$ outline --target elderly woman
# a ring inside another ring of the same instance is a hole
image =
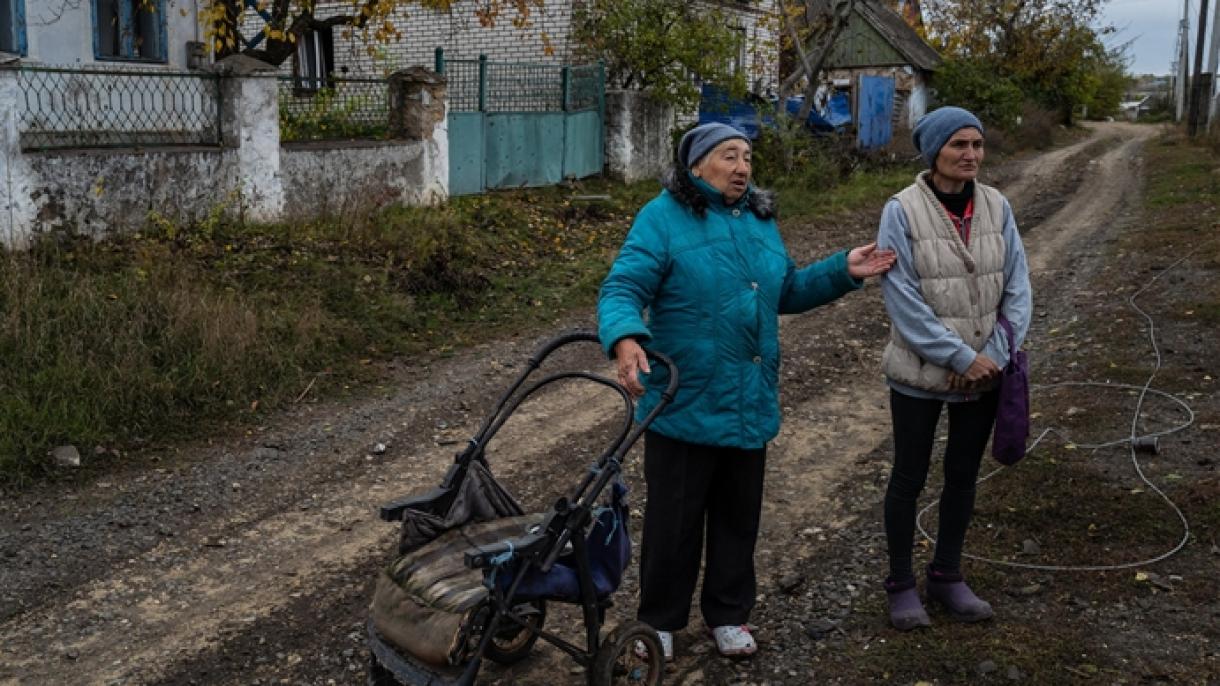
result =
[[[997,190],[975,181],[984,157],[984,128],[972,112],[947,106],[924,115],[913,130],[913,142],[930,168],[884,206],[877,245],[897,252],[897,264],[881,281],[886,308],[891,320],[891,338],[883,354],[883,370],[889,384],[895,461],[883,504],[889,559],[889,575],[885,582],[891,623],[900,631],[931,625],[917,592],[911,559],[917,500],[926,480],[938,421],[944,407],[948,408],[948,438],[943,459],[944,485],[939,504],[939,529],[933,558],[927,570],[927,594],[957,620],[971,622],[991,618],[994,610],[967,587],[960,569],[963,544],[973,508],[977,472],[996,417],[998,375],[1009,359],[1008,338],[996,319],[1001,316],[1010,321],[1018,347],[1028,329],[1032,300],[1025,254],[1010,204]]]
[[[617,360],[618,380],[639,397],[637,412],[641,417],[654,408],[669,376],[664,370],[651,371],[640,343],[671,356],[681,375],[676,397],[645,433],[646,508],[643,529],[639,618],[658,630],[667,659],[673,655],[673,633],[687,624],[706,536],[706,560],[700,606],[720,654],[750,656],[758,649],[746,626],[755,598],[754,548],[759,528],[766,447],[781,423],[777,389],[779,364],[778,315],[804,312],[862,286],[862,278],[884,273],[895,256],[870,245],[844,251],[799,270],[789,257],[776,224],[774,196],[751,186],[751,144],[745,135],[730,126],[714,123],[695,127],[680,140],[673,169],[663,179],[664,190],[640,211],[602,287],[598,309],[600,338],[608,355]]]

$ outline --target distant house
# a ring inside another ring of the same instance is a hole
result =
[[[1141,98],[1134,100],[1125,101],[1120,103],[1119,108],[1125,118],[1131,121],[1137,121],[1141,115],[1146,114],[1151,110],[1151,95],[1146,95]]]
[[[854,98],[858,96],[860,78],[864,76],[889,77],[895,79],[892,118],[894,128],[910,129],[927,108],[929,78],[942,62],[939,54],[922,39],[904,17],[879,0],[858,0],[847,25],[837,40],[825,65],[836,90],[851,89]],[[903,7],[905,12],[918,11],[918,4],[907,2]]]

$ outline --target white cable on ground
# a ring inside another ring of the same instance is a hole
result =
[[[1162,499],[1177,516],[1182,523],[1182,536],[1175,547],[1155,557],[1137,561],[1100,565],[1046,565],[1000,560],[963,553],[963,557],[996,565],[1045,571],[1111,571],[1149,565],[1164,560],[1180,551],[1188,542],[1190,535],[1189,523],[1181,509],[1159,488],[1146,477],[1137,457],[1135,446],[1137,440],[1171,434],[1185,429],[1194,423],[1194,411],[1182,400],[1168,393],[1150,388],[1152,381],[1161,369],[1163,360],[1156,341],[1154,320],[1136,304],[1135,299],[1139,296],[1162,276],[1193,255],[1192,251],[1164,269],[1128,298],[1128,304],[1147,320],[1149,337],[1156,359],[1154,369],[1143,386],[1094,382],[1066,382],[1044,385],[1034,385],[1032,389],[1040,389],[1073,386],[1085,386],[1118,389],[1139,389],[1140,393],[1132,417],[1130,432],[1127,438],[1096,444],[1074,444],[1078,447],[1094,450],[1127,442],[1132,463],[1139,478]],[[1185,423],[1166,430],[1142,435],[1138,434],[1138,421],[1144,400],[1148,392],[1176,402],[1189,415]],[[923,528],[922,517],[939,501],[938,497],[920,510],[916,518],[916,524],[921,534],[935,545],[935,539]],[[1045,436],[1053,432],[1072,442],[1065,433],[1052,427],[1044,430],[1026,451],[1031,454]],[[1006,468],[1001,466],[976,481],[979,485]]]

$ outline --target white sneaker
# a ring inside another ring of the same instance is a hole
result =
[[[739,657],[753,655],[757,650],[757,645],[748,628],[743,625],[726,625],[712,628],[711,632],[720,654],[727,657]]]
[[[672,632],[664,631],[657,631],[659,637],[664,657],[666,661],[672,661],[674,656],[673,647],[673,636]],[[643,659],[648,659],[648,649],[642,641],[636,641],[634,650],[637,656]]]

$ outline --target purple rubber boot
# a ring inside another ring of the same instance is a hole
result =
[[[885,583],[891,624],[899,631],[909,631],[917,628],[930,626],[931,622],[923,606],[916,589],[915,578],[897,582],[887,579]]]
[[[977,622],[992,618],[994,613],[990,604],[977,597],[964,581],[961,573],[947,573],[928,568],[927,596],[943,605],[953,619],[964,622]]]

